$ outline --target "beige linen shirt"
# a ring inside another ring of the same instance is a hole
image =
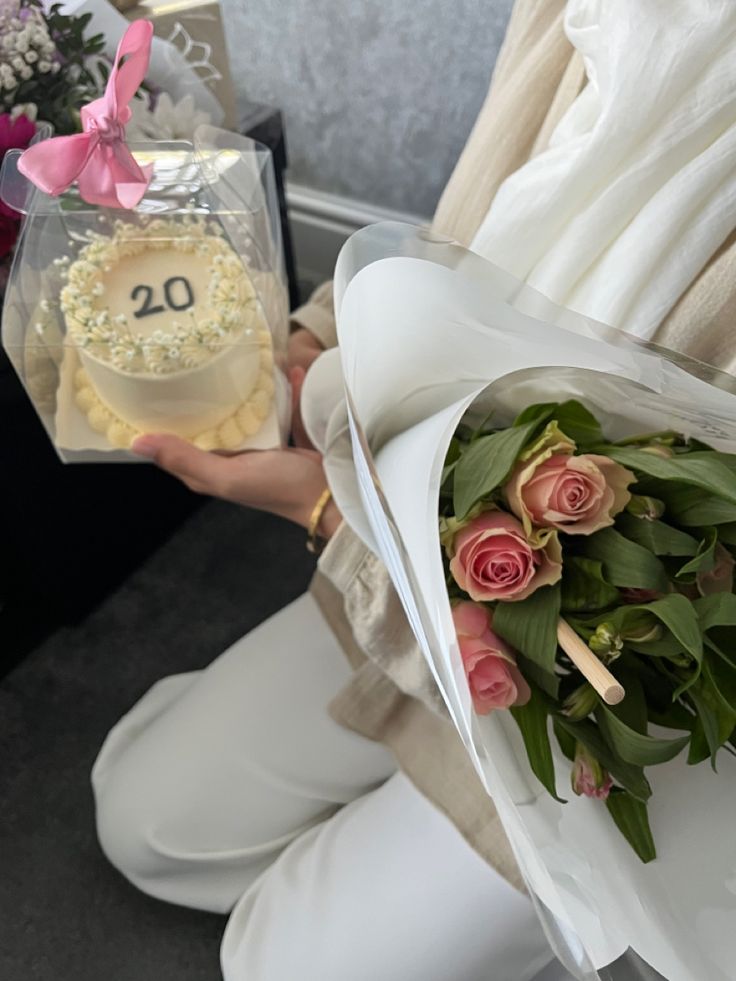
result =
[[[523,883],[499,819],[442,704],[439,693],[409,627],[384,565],[342,524],[323,554],[311,590],[356,671],[351,683],[331,702],[330,713],[342,724],[388,746],[414,784],[450,818],[473,847],[508,880],[522,890]],[[468,246],[502,181],[536,152],[544,148],[555,125],[579,92],[585,78],[582,61],[563,33],[564,0],[517,0],[486,100],[438,206],[432,227]],[[729,240],[675,305],[653,340],[728,369],[736,365],[736,355],[728,333],[736,312],[736,235]],[[326,347],[337,344],[331,284],[324,284],[292,319],[314,332]]]

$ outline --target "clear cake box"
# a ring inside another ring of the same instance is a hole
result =
[[[160,142],[130,146],[139,164],[153,164],[153,175],[145,196],[133,211],[84,203],[75,187],[55,198],[36,189],[18,170],[19,151],[7,151],[0,174],[0,199],[25,216],[9,278],[2,315],[2,344],[61,459],[66,462],[134,461],[130,445],[141,433],[174,433],[203,449],[229,453],[282,446],[289,430],[290,394],[285,368],[289,310],[274,173],[269,149],[248,138],[206,126],[198,129],[192,142]]]

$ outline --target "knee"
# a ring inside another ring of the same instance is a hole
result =
[[[155,895],[154,884],[161,867],[161,857],[151,843],[151,832],[156,823],[153,813],[153,800],[133,771],[122,762],[118,765],[102,766],[102,753],[92,772],[92,785],[95,804],[95,816],[98,841],[103,852],[112,865],[128,879],[144,891]]]

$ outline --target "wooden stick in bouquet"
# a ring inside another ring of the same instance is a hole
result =
[[[610,705],[615,705],[622,701],[625,695],[624,688],[569,625],[565,620],[559,619],[557,630],[558,642],[568,656],[606,703]]]

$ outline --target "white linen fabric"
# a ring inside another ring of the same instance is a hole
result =
[[[549,146],[504,181],[472,243],[473,250],[532,285],[553,301],[649,340],[679,297],[736,225],[736,78],[733,67],[736,56],[736,4],[731,0],[568,0],[565,23],[567,36],[583,57],[588,83],[552,133]]]
[[[108,858],[134,884],[156,898],[216,912],[232,912],[221,947],[224,981],[533,981],[570,981],[570,976],[555,962],[531,904],[473,851],[454,827],[398,772],[387,750],[334,723],[325,707],[350,675],[350,667],[310,595],[305,595],[236,643],[204,671],[170,677],[156,684],[109,734],[93,770],[99,838]]]

